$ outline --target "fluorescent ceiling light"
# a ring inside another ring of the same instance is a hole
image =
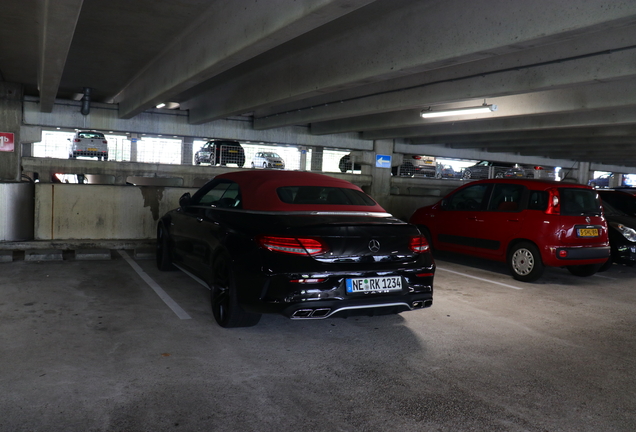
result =
[[[430,118],[448,116],[461,115],[465,115],[483,113],[488,113],[497,110],[497,105],[490,105],[484,104],[477,107],[472,107],[452,109],[436,111],[429,110],[424,110],[420,113],[422,118]]]
[[[165,103],[161,103],[157,105],[156,108],[160,108],[158,109],[165,107],[166,105]]]

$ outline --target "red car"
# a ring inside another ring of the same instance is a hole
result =
[[[589,276],[595,273],[608,258],[610,251],[607,226],[597,192],[588,186],[550,181],[522,179],[491,179],[472,182],[457,189],[434,205],[418,209],[410,218],[410,222],[418,226],[434,249],[463,253],[500,261],[507,262],[515,279],[528,282],[536,280],[542,275],[545,266],[565,267],[574,275]]]

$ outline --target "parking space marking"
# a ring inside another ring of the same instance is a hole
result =
[[[436,267],[437,269],[455,274],[478,280],[495,284],[514,289],[518,290],[522,290],[523,288],[498,282],[483,278],[478,277],[463,273],[446,269],[438,267]]]
[[[596,277],[597,277],[613,280],[618,280],[618,278],[611,277],[603,275],[599,275],[598,273],[593,275]]]
[[[124,250],[118,250],[119,254],[124,258],[135,271],[155,292],[174,313],[181,319],[192,319],[189,315],[145,272],[141,268]]]

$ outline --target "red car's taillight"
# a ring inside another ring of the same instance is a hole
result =
[[[255,238],[256,242],[262,247],[268,250],[275,252],[299,255],[317,255],[328,251],[328,247],[321,239],[317,238],[266,236],[262,235]]]
[[[557,189],[549,189],[548,192],[549,193],[548,200],[548,205],[546,210],[546,214],[553,214],[557,215],[560,214],[560,198],[559,193]]]
[[[429,251],[429,245],[427,241],[425,236],[419,235],[421,236],[415,236],[410,238],[409,246],[410,250],[416,253],[423,253]]]

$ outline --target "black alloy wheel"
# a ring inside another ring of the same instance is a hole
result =
[[[158,269],[162,271],[171,271],[176,270],[176,267],[172,264],[170,250],[169,240],[168,235],[163,226],[159,226],[157,233],[156,256],[156,261]]]
[[[510,249],[507,260],[512,275],[514,279],[524,282],[533,282],[540,278],[544,271],[544,265],[542,262],[539,250],[535,245],[529,242],[520,242]]]
[[[249,327],[256,325],[260,320],[262,314],[245,313],[238,303],[236,288],[231,270],[229,266],[229,258],[226,256],[219,256],[212,262],[212,280],[209,284],[211,289],[211,304],[213,315],[219,326],[226,328]]]

